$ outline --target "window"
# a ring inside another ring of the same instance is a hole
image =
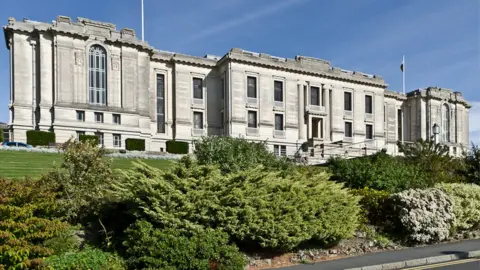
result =
[[[113,123],[119,125],[121,124],[121,115],[117,114],[114,114],[112,115],[113,119]]]
[[[366,127],[366,139],[373,139],[373,125],[367,124]]]
[[[92,45],[89,51],[89,62],[88,66],[89,78],[89,101],[91,104],[102,105],[107,105],[107,78],[106,73],[107,67],[106,52],[104,48],[98,45]]]
[[[398,136],[398,140],[402,141],[403,139],[403,132],[402,125],[403,127],[402,115],[402,111],[400,108],[397,112],[397,124],[398,132],[397,130]]]
[[[274,154],[277,156],[286,156],[286,146],[284,145],[274,145]]]
[[[373,100],[371,95],[366,95],[365,98],[365,113],[370,114],[374,113],[373,112]]]
[[[257,78],[255,77],[248,76],[247,79],[247,97],[252,98],[257,98]]]
[[[194,128],[197,129],[203,129],[203,113],[201,112],[195,112],[193,113],[194,119]]]
[[[311,98],[310,105],[320,106],[320,91],[319,87],[313,87],[313,85],[310,89],[310,96]]]
[[[352,136],[352,122],[345,122],[345,137],[351,138]]]
[[[114,147],[121,147],[121,135],[119,134],[113,134],[113,141]]]
[[[281,81],[275,81],[274,84],[274,101],[281,102],[283,102],[283,82]]]
[[[157,94],[156,106],[157,112],[156,117],[157,115],[157,133],[165,133],[165,76],[162,74],[157,74],[157,80],[156,84]]]
[[[225,82],[224,78],[221,78],[221,99],[224,99],[225,95]]]
[[[80,136],[83,135],[85,135],[85,132],[83,131],[76,131],[76,138],[78,142],[80,140]]]
[[[203,99],[203,80],[199,78],[193,78],[193,86],[194,98],[197,99]]]
[[[257,128],[257,112],[255,111],[248,111],[248,127],[251,128]]]
[[[224,114],[223,110],[220,114],[220,127],[223,128],[224,128]]]
[[[104,134],[102,133],[97,132],[98,133],[94,133],[96,134],[94,135],[98,137],[98,145],[102,145],[103,147],[104,143]]]
[[[442,107],[442,130],[441,135],[443,143],[444,142],[449,142],[450,140],[450,117],[449,108],[447,104],[444,104]]]
[[[284,127],[283,114],[275,114],[275,130],[284,130]]]
[[[347,111],[352,111],[352,93],[350,92],[344,92],[344,110]]]
[[[85,111],[76,111],[77,119],[79,121],[85,122]]]
[[[94,115],[95,118],[95,122],[99,123],[103,123],[104,122],[103,113],[95,112]]]

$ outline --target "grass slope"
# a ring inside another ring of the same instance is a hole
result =
[[[60,166],[62,162],[62,154],[32,152],[14,151],[0,151],[0,178],[10,178],[17,179],[27,177],[37,178],[52,169],[54,165]],[[128,169],[132,167],[134,159],[118,158],[113,158],[113,169]],[[160,168],[165,168],[173,161],[165,160],[160,160],[142,159],[141,161],[153,167]]]

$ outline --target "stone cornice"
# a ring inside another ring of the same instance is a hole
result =
[[[407,100],[407,96],[403,94],[397,92],[386,90],[384,92],[384,97],[388,98],[392,98],[401,101]]]

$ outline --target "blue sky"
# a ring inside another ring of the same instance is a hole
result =
[[[392,90],[402,91],[402,75],[400,69],[402,54],[406,55],[406,79],[407,91],[426,86],[438,86],[461,91],[474,106],[471,111],[471,136],[474,141],[480,142],[480,121],[472,121],[480,116],[480,92],[480,0],[399,0],[395,1],[377,0],[179,0],[172,1],[159,0],[145,0],[145,37],[149,44],[159,49],[201,56],[207,53],[224,55],[232,46],[282,57],[293,57],[297,55],[313,56],[331,61],[334,66],[383,76]],[[118,29],[125,27],[133,28],[141,36],[140,0],[87,0],[77,1],[55,0],[0,0],[0,18],[3,26],[7,23],[7,18],[12,16],[19,20],[23,18],[47,22],[55,19],[57,15],[66,15],[73,18],[80,17],[115,23]],[[8,118],[9,82],[8,52],[3,42],[0,51],[0,121],[6,122]]]

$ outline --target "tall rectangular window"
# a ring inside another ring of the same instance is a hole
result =
[[[344,110],[347,111],[352,111],[352,93],[350,92],[344,92]]]
[[[94,134],[96,135],[95,136],[99,137],[98,138],[98,145],[102,145],[103,147],[104,143],[104,134],[99,132],[98,132]]]
[[[76,111],[77,119],[79,121],[85,122],[85,111]]]
[[[373,112],[373,99],[371,95],[366,95],[365,98],[365,113],[370,114],[374,113]]]
[[[203,113],[201,112],[195,112],[193,113],[194,119],[194,128],[197,129],[203,129]]]
[[[397,112],[397,117],[398,139],[400,141],[402,141],[403,137],[403,130],[402,125],[403,127],[402,115],[402,111],[400,108]]]
[[[352,122],[345,122],[345,137],[351,138],[353,134],[352,131]]]
[[[283,114],[275,114],[275,130],[280,130],[278,131],[284,130],[284,123],[283,118],[284,118]]]
[[[157,74],[156,89],[157,95],[156,104],[157,114],[156,112],[157,120],[157,133],[165,133],[165,76],[162,74]]]
[[[369,124],[367,124],[366,127],[366,139],[373,139],[373,125]]]
[[[310,105],[319,106],[320,106],[320,89],[321,88],[312,86],[311,88],[310,86],[310,96],[311,100],[310,101]]]
[[[95,120],[95,122],[99,123],[103,123],[104,121],[103,113],[97,112],[95,112],[94,114]]]
[[[259,127],[257,125],[257,112],[255,111],[248,111],[248,127],[251,128],[255,128]]]
[[[225,81],[223,77],[221,80],[221,99],[224,99],[225,95]]]
[[[120,114],[114,114],[112,115],[113,121],[114,124],[119,125],[121,124],[121,118]]]
[[[256,77],[248,76],[247,79],[247,97],[250,98],[257,98],[257,79]]]
[[[113,139],[114,147],[121,147],[121,135],[119,134],[113,134]]]
[[[203,80],[200,78],[193,78],[193,86],[194,98],[197,99],[203,99]]]
[[[275,81],[274,84],[274,101],[281,102],[283,102],[283,82],[281,81]]]

